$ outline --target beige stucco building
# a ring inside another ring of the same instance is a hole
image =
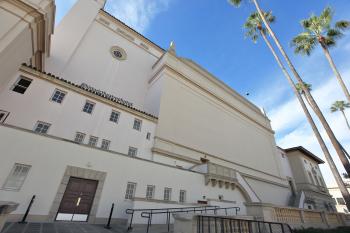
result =
[[[31,221],[47,221],[64,220],[98,222],[104,221],[108,217],[110,205],[115,202],[118,207],[113,216],[113,221],[126,221],[129,217],[124,213],[127,208],[155,208],[193,206],[202,204],[240,207],[240,215],[252,214],[247,210],[247,204],[262,203],[285,207],[292,206],[333,211],[332,203],[317,165],[324,162],[301,147],[284,150],[276,148],[274,134],[267,116],[256,106],[191,60],[177,55],[174,43],[165,50],[103,10],[104,0],[79,0],[53,31],[55,8],[54,1],[0,1],[0,67],[2,71],[0,75],[0,146],[2,150],[0,168],[0,200],[19,202],[19,208],[10,216],[10,220],[17,221],[23,214],[32,196],[36,195],[35,203],[29,215]],[[135,217],[134,221],[142,223],[143,219]]]

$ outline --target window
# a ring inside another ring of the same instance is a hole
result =
[[[88,145],[95,147],[96,146],[98,141],[98,137],[92,136],[90,136],[89,140]]]
[[[36,125],[34,129],[35,132],[37,133],[46,134],[48,130],[51,125],[51,124],[39,121],[36,124]]]
[[[186,191],[184,190],[180,190],[179,201],[180,203],[184,203],[186,200]]]
[[[165,188],[164,191],[164,200],[166,201],[170,201],[171,199],[171,190],[173,189],[169,188]]]
[[[345,202],[343,198],[335,198],[337,199],[337,203],[340,205],[345,205]]]
[[[12,169],[3,186],[3,189],[7,190],[11,190],[18,191],[20,190],[25,180],[31,167],[30,165],[18,164],[17,162]]]
[[[129,147],[128,155],[134,157],[137,155],[137,148],[131,147]]]
[[[315,183],[312,176],[310,172],[308,172],[309,178],[311,183],[314,184],[315,184]]]
[[[85,134],[80,132],[77,132],[75,136],[75,137],[74,141],[78,143],[83,143],[83,142],[85,138]]]
[[[0,110],[0,123],[4,123],[9,114],[9,112],[2,110]]]
[[[219,200],[224,200],[224,196],[222,195],[220,195],[218,196]]]
[[[125,195],[125,199],[133,199],[135,194],[136,188],[136,183],[128,182],[127,185],[126,193]]]
[[[57,89],[54,92],[53,97],[52,95],[51,99],[53,102],[62,103],[64,98],[66,94],[67,93],[61,90]]]
[[[154,197],[155,186],[153,185],[147,185],[146,194],[146,199],[153,199]]]
[[[119,112],[112,110],[110,117],[110,121],[117,123],[118,123],[119,118],[120,114]]]
[[[150,140],[151,134],[149,131],[146,136],[146,139],[149,140]]]
[[[134,122],[133,129],[140,131],[141,131],[141,127],[142,121],[138,119],[134,119]]]
[[[105,139],[103,139],[101,145],[101,149],[108,150],[110,145],[110,141]]]
[[[93,110],[95,104],[91,102],[87,101],[86,102],[83,109],[84,112],[91,114]]]
[[[31,83],[33,81],[30,79],[26,78],[22,76],[19,77],[19,78],[13,86],[12,91],[18,92],[19,93],[24,94],[27,89]]]

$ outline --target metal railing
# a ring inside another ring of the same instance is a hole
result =
[[[203,206],[197,207],[188,207],[172,208],[150,209],[128,209],[127,208],[126,213],[131,215],[131,217],[129,225],[128,230],[132,230],[132,223],[135,211],[136,212],[141,212],[141,217],[146,218],[147,220],[147,228],[146,232],[148,233],[150,228],[152,224],[152,221],[153,215],[158,215],[162,214],[166,215],[166,222],[167,228],[169,233],[170,229],[171,213],[210,213],[217,214],[217,211],[221,210],[225,210],[225,215],[228,215],[228,210],[233,210],[235,211],[235,215],[237,215],[241,208],[237,207],[231,207],[209,206]]]
[[[289,225],[285,223],[273,222],[262,221],[242,219],[238,219],[226,217],[214,216],[203,216],[201,215],[197,217],[197,233],[293,233],[293,231]]]

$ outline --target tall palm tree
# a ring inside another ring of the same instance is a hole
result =
[[[348,209],[350,206],[350,195],[335,164],[329,151],[314,121],[304,102],[300,92],[299,91],[301,87],[299,82],[296,86],[293,80],[289,74],[275,50],[268,39],[266,29],[262,24],[261,18],[257,12],[250,14],[244,26],[246,30],[246,37],[250,37],[255,43],[257,41],[260,35],[264,40],[282,71],[288,82],[292,88],[294,93],[298,100],[306,116],[319,143],[327,161],[344,199],[347,204]],[[273,23],[275,21],[275,17],[269,12],[264,12],[265,17],[269,23]],[[311,85],[304,83],[304,85],[311,89]]]
[[[301,24],[305,31],[296,36],[292,41],[292,46],[295,47],[295,53],[302,54],[310,55],[317,45],[318,44],[320,45],[338,81],[339,82],[348,102],[350,102],[350,95],[348,90],[330,54],[329,48],[336,46],[336,40],[343,36],[343,31],[350,28],[350,22],[348,21],[342,20],[335,23],[334,26],[331,25],[333,13],[332,9],[330,7],[326,7],[320,15],[321,16],[312,15],[307,19],[302,20]]]
[[[350,174],[350,165],[349,161],[346,157],[346,155],[342,149],[332,130],[316,102],[310,92],[307,88],[303,86],[303,89],[312,109],[320,121],[326,132],[335,150],[345,169],[348,174]],[[253,2],[262,21],[265,26],[267,31],[275,43],[289,67],[297,81],[302,84],[304,83],[302,79],[282,46],[277,37],[271,28],[263,13],[259,4],[257,0],[250,0]],[[229,0],[230,3],[238,7],[242,2],[248,0]]]
[[[350,129],[350,126],[347,118],[344,111],[345,111],[346,108],[350,108],[350,103],[348,103],[344,101],[335,101],[332,105],[330,109],[332,113],[335,112],[340,111],[342,114],[344,118],[348,128]]]

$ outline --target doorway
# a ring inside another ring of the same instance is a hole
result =
[[[56,221],[78,221],[82,222],[87,221],[89,216],[95,195],[98,183],[98,180],[82,179],[83,178],[70,177],[69,181],[59,207],[56,217]]]

